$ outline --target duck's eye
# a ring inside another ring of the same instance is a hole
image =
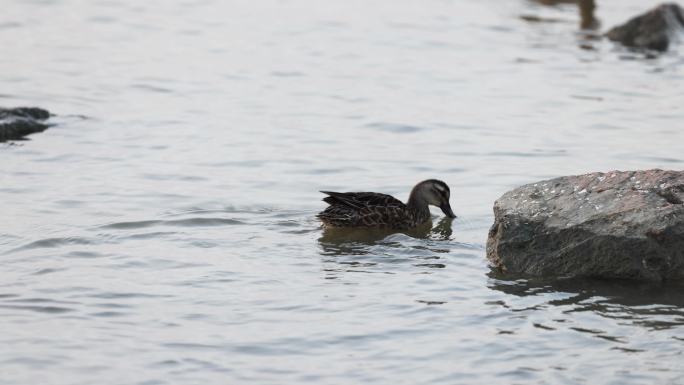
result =
[[[434,191],[437,196],[448,200],[448,196],[447,192],[438,188],[436,188],[432,190]]]

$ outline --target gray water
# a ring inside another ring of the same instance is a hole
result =
[[[575,5],[548,6],[524,0],[447,1],[166,1],[5,0],[0,18],[0,106],[37,105],[55,112],[54,127],[25,141],[0,145],[0,384],[682,384],[684,372],[684,299],[681,286],[591,281],[545,281],[498,275],[488,268],[484,248],[494,200],[511,187],[550,177],[595,171],[684,167],[682,120],[684,58],[677,51],[654,57],[627,51],[580,29]],[[452,205],[459,218],[450,224],[435,210],[434,229],[420,234],[333,234],[324,232],[313,215],[325,207],[317,190],[378,191],[405,199],[412,185],[425,178],[441,178],[452,187]],[[602,1],[597,12],[604,30],[652,6],[651,1]]]

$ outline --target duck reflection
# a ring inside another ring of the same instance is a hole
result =
[[[362,228],[324,228],[322,237],[318,239],[325,255],[366,254],[370,252],[369,246],[374,246],[383,243],[392,245],[392,242],[386,239],[395,234],[403,234],[416,239],[442,240],[443,241],[450,240],[453,232],[452,227],[453,218],[444,217],[435,225],[429,221],[417,227],[407,230]]]
[[[447,266],[443,263],[439,263],[442,258],[441,254],[449,253],[449,249],[443,247],[442,242],[451,240],[453,219],[444,217],[434,226],[430,221],[416,228],[409,230],[391,230],[356,228],[330,228],[324,229],[322,236],[318,241],[321,247],[320,255],[323,256],[325,279],[338,279],[341,273],[355,272],[392,274],[398,269],[406,268],[407,264],[413,269],[420,268],[424,274],[433,269],[440,269]]]
[[[561,4],[577,4],[580,18],[580,28],[584,30],[597,30],[600,26],[600,22],[595,16],[596,5],[595,0],[533,0],[537,3],[548,6],[555,6]]]
[[[684,285],[672,283],[668,284],[649,282],[640,282],[621,280],[576,279],[529,279],[512,277],[493,270],[488,275],[490,279],[488,288],[519,297],[538,296],[547,293],[562,293],[571,295],[562,299],[553,299],[546,302],[546,305],[570,308],[564,314],[579,312],[591,312],[606,318],[619,319],[651,329],[668,329],[684,326],[684,298],[681,294],[684,289]]]
[[[580,26],[582,29],[593,30],[597,30],[600,26],[599,20],[595,17],[595,13],[596,5],[594,0],[579,0],[578,3],[580,15]]]

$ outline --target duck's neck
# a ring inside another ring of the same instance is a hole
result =
[[[409,198],[407,205],[410,210],[417,214],[419,218],[430,218],[430,213],[427,201],[418,195],[412,192]]]

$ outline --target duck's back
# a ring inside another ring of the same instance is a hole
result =
[[[392,196],[385,194],[370,192],[348,192],[344,193],[325,191],[320,191],[328,195],[323,200],[330,205],[322,212],[317,215],[326,225],[337,227],[366,227],[389,228],[403,228],[412,227],[415,220],[405,204]]]

